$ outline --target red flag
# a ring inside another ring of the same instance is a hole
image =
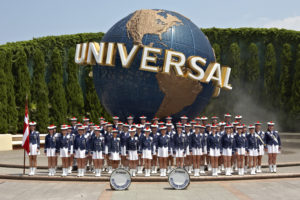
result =
[[[24,124],[23,131],[23,135],[22,146],[25,150],[27,153],[28,154],[30,150],[29,147],[29,124],[28,109],[28,105],[27,98],[26,96],[25,111]]]

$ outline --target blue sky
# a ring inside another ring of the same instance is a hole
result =
[[[153,8],[164,9],[175,11],[191,19],[198,27],[229,27],[233,28],[242,27],[276,27],[296,30],[300,31],[300,0],[286,0],[282,1],[276,0],[217,0],[213,1],[189,0],[150,0],[146,1],[142,0],[65,0],[1,0],[0,7],[0,44],[17,41],[25,40],[29,40],[35,37],[54,35],[71,34],[87,32],[105,32],[116,22],[136,10]]]

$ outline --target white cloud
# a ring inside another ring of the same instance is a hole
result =
[[[294,17],[290,17],[279,20],[270,21],[264,24],[263,26],[266,28],[282,28],[287,29],[300,31],[300,16],[296,16]]]

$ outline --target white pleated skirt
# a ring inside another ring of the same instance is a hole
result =
[[[263,156],[264,154],[264,145],[259,145],[258,154],[259,156]]]
[[[175,153],[176,151],[175,156],[177,158],[181,158],[185,157],[185,154],[183,149],[176,149]]]
[[[110,153],[110,155],[109,159],[111,160],[115,160],[114,161],[120,160],[120,156],[119,152],[114,152]]]
[[[199,156],[203,155],[202,148],[192,148],[192,155]]]
[[[47,147],[46,152],[47,157],[52,157],[56,156],[56,149],[54,148],[48,148]]]
[[[240,155],[245,155],[245,151],[246,152],[244,147],[240,148],[237,148],[237,154]]]
[[[122,156],[126,156],[126,146],[121,146],[121,154]]]
[[[168,151],[168,147],[159,147],[158,150],[158,157],[168,157],[169,156]]]
[[[37,144],[31,144],[30,142],[29,148],[30,150],[29,155],[33,155],[31,156],[36,155],[40,155],[40,151],[38,151]]]
[[[209,155],[212,156],[216,157],[220,156],[220,149],[216,148],[210,148],[210,150]]]
[[[189,146],[187,146],[186,151],[186,156],[189,156],[190,154],[190,150]]]
[[[268,148],[268,153],[280,153],[279,150],[279,146],[277,145],[269,145],[267,146]]]
[[[137,150],[129,150],[128,153],[128,159],[131,160],[138,160],[138,157]]]
[[[104,159],[103,154],[103,152],[101,151],[93,151],[92,159]]]
[[[232,156],[232,148],[223,148],[222,155],[225,156]]]
[[[65,157],[69,157],[68,148],[60,148],[60,156],[61,158]]]
[[[142,158],[145,159],[152,159],[152,151],[147,149],[143,150],[142,151]]]
[[[249,156],[258,156],[258,149],[249,149]]]
[[[203,154],[207,154],[207,146],[204,146],[203,150]]]
[[[75,158],[77,158],[81,159],[86,158],[86,150],[82,150],[79,149],[75,150]]]

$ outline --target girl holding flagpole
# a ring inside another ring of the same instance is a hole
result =
[[[30,131],[29,136],[29,148],[30,152],[29,153],[29,161],[30,171],[29,176],[31,176],[35,175],[37,166],[37,155],[41,154],[40,153],[40,141],[39,132],[35,130],[36,128],[36,122],[32,121],[33,122],[29,122]]]

